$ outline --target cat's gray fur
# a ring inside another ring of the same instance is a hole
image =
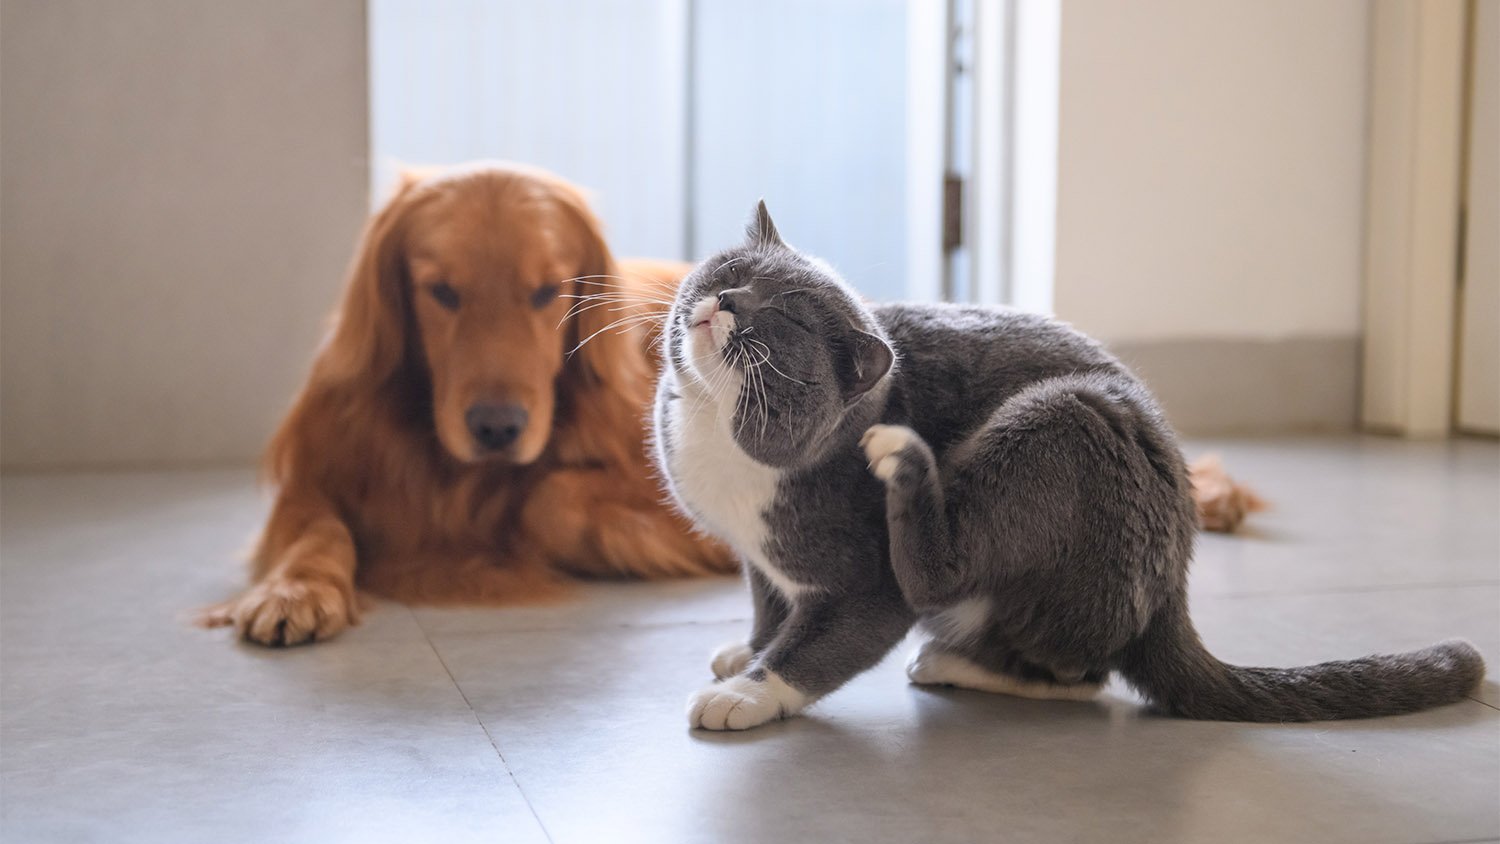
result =
[[[1286,669],[1236,667],[1208,654],[1189,620],[1186,582],[1197,526],[1183,459],[1158,405],[1139,380],[1098,343],[1049,318],[1002,309],[943,305],[864,305],[830,268],[784,245],[762,203],[742,245],[707,259],[682,283],[664,335],[664,375],[656,406],[658,461],[684,509],[712,529],[716,519],[683,491],[674,455],[691,433],[669,422],[689,382],[702,379],[687,359],[692,307],[712,296],[732,309],[734,325],[721,352],[742,376],[731,402],[734,447],[776,471],[775,495],[764,510],[763,563],[745,565],[756,607],[745,688],[774,675],[812,701],[877,663],[918,621],[927,622],[941,652],[958,654],[991,673],[1061,689],[1098,683],[1116,671],[1161,710],[1189,718],[1256,721],[1304,721],[1399,714],[1459,701],[1484,677],[1483,659],[1467,642],[1449,641],[1418,651]],[[873,476],[860,447],[862,434],[874,424],[907,426],[918,435],[895,454],[898,468],[884,481]],[[983,622],[945,633],[942,612],[977,598]],[[799,585],[790,596],[772,584],[777,578]]]

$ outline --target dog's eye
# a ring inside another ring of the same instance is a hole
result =
[[[559,294],[560,290],[559,286],[555,284],[545,284],[540,287],[532,294],[531,301],[533,307],[539,309],[548,305],[554,301]]]
[[[431,296],[443,307],[449,310],[457,310],[461,300],[458,291],[446,282],[437,282],[428,285],[427,289]]]

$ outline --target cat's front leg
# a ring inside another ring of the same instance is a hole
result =
[[[713,730],[743,730],[793,715],[878,662],[907,632],[914,620],[914,615],[892,588],[888,591],[835,597],[823,595],[802,595],[773,640],[753,661],[746,672],[701,690],[689,699],[689,726]]]
[[[931,448],[916,432],[905,426],[875,425],[868,428],[861,440],[872,473],[887,486],[887,520],[892,566],[907,602],[917,611],[934,611],[947,606],[957,599],[962,581],[959,562],[956,557],[940,474]]]
[[[716,679],[723,680],[744,672],[756,654],[765,649],[778,633],[790,610],[788,600],[778,592],[753,564],[747,561],[743,563],[753,600],[754,613],[752,631],[749,641],[726,643],[712,655],[710,665]]]
[[[755,655],[754,647],[745,641],[736,641],[723,644],[710,656],[710,668],[716,680],[724,680],[742,673],[753,659]]]

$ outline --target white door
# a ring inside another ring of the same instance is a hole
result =
[[[372,194],[378,202],[390,188],[399,164],[449,164],[490,157],[540,165],[588,189],[615,251],[623,256],[685,256],[686,42],[689,0],[372,0],[368,3]]]
[[[693,4],[691,135],[692,151],[691,254],[696,258],[736,243],[755,201],[764,198],[785,240],[830,262],[872,300],[910,297],[907,265],[908,3],[904,0],[763,0],[754,3],[700,2]],[[944,4],[935,2],[919,6],[940,17]],[[938,192],[940,174],[934,174],[930,190]],[[941,73],[942,53],[930,57]]]
[[[1466,197],[1467,219],[1461,300],[1460,351],[1458,389],[1458,427],[1464,431],[1500,434],[1500,0],[1480,0],[1474,7],[1468,174]]]
[[[871,299],[935,298],[941,289],[944,47],[948,5],[938,0],[764,0],[742,3],[696,0],[372,0],[369,4],[372,176],[377,199],[392,182],[396,163],[451,163],[480,158],[505,158],[539,164],[590,189],[617,254],[697,259],[736,242],[755,200],[764,197],[789,241],[830,261]]]

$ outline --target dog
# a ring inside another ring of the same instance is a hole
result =
[[[206,610],[199,619],[206,626],[232,626],[247,640],[268,645],[293,645],[330,638],[360,620],[360,591],[410,603],[511,603],[559,597],[572,576],[660,578],[728,572],[736,568],[727,551],[698,535],[666,502],[647,458],[646,420],[657,364],[647,342],[650,323],[690,267],[669,262],[615,262],[580,190],[545,171],[502,163],[404,173],[393,197],[367,222],[330,335],[316,357],[310,376],[266,451],[264,473],[277,490],[268,521],[251,555],[252,585],[242,595]]]

